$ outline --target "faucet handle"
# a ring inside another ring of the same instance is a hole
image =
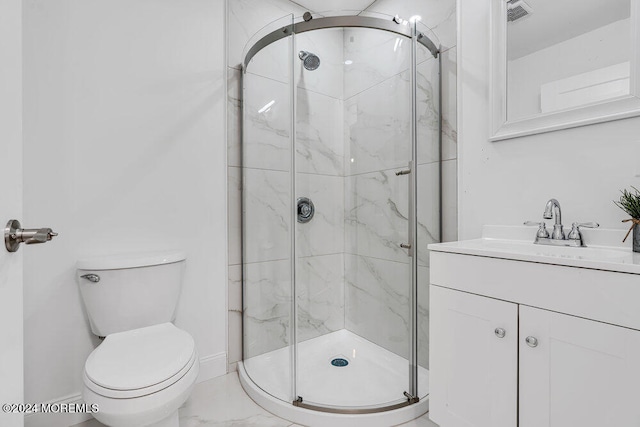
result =
[[[525,220],[524,225],[529,226],[539,226],[539,228],[536,234],[537,238],[549,238],[549,232],[547,231],[545,222],[526,221]]]
[[[574,223],[573,222],[572,227],[577,227],[594,228],[598,228],[599,226],[599,224],[595,222],[588,222],[584,223]]]
[[[582,241],[582,236],[580,232],[580,227],[591,228],[598,228],[600,224],[593,222],[581,223],[577,223],[576,222],[572,223],[572,229],[569,234],[568,233],[567,239],[573,240],[577,240]]]

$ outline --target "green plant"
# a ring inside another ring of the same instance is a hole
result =
[[[632,186],[633,192],[629,191],[625,189],[621,191],[622,195],[620,197],[619,201],[613,201],[617,206],[628,214],[631,218],[635,219],[640,220],[640,191],[636,188]]]

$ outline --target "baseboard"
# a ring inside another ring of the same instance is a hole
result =
[[[88,420],[92,418],[91,414],[81,413],[40,413],[25,414],[24,423],[24,427],[68,427]],[[200,358],[200,371],[197,379],[197,383],[205,381],[227,374],[227,356],[225,352],[207,356]],[[84,404],[81,394],[75,394],[45,402],[49,404]]]
[[[221,376],[226,375],[227,371],[227,354],[223,352],[221,353],[215,354],[203,357],[200,360],[200,371],[197,380],[198,383]]]
[[[92,415],[88,413],[45,413],[39,412],[25,415],[24,420],[24,427],[68,427],[88,420],[92,418]],[[76,394],[48,401],[49,402],[37,402],[40,403],[45,403],[53,405],[60,404],[83,404],[84,402],[80,394]]]

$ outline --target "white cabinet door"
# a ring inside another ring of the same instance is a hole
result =
[[[0,168],[0,181],[3,187],[0,205],[0,228],[3,232],[8,219],[22,219],[22,47],[22,0],[5,0],[0,3],[0,72],[0,149],[2,161]],[[21,403],[23,399],[23,320],[22,252],[12,253],[7,252],[3,241],[0,245],[0,404],[9,403]],[[0,412],[0,427],[22,427],[24,414]]]
[[[640,427],[640,332],[634,330],[524,306],[520,306],[520,404],[519,408],[520,427]],[[537,346],[528,345],[526,341],[527,336],[537,339]]]
[[[430,418],[442,427],[517,427],[517,377],[518,305],[431,285],[430,293]],[[496,333],[497,328],[504,329],[505,337],[499,338]]]

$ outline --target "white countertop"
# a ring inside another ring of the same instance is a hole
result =
[[[630,235],[626,243],[621,243],[626,231],[601,229],[589,230],[582,230],[584,241],[588,247],[561,247],[533,244],[538,227],[512,226],[484,226],[482,238],[455,242],[432,244],[427,247],[430,251],[461,254],[567,266],[635,274],[640,274],[640,253],[632,253],[630,241],[632,236]]]

